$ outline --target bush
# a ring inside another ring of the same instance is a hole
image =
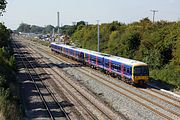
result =
[[[16,63],[15,59],[13,55],[13,51],[11,46],[10,31],[6,29],[6,28],[1,22],[0,24],[0,116],[1,114],[0,119],[9,120],[14,120],[21,119],[20,110],[21,112],[20,106],[19,108],[18,103],[19,99],[15,99],[17,98],[17,93],[16,95],[18,89],[16,87],[17,83],[16,82],[16,77],[14,73],[16,72]],[[10,86],[10,85],[17,89],[13,89],[12,91],[12,89]]]
[[[100,44],[101,52],[110,53],[108,54],[117,55],[123,57],[134,59],[145,62],[149,65],[151,73],[151,77],[154,77],[155,79],[159,79],[167,83],[172,84],[179,88],[180,86],[178,79],[179,79],[180,63],[180,33],[180,22],[174,22],[160,21],[153,24],[148,18],[143,19],[139,21],[141,22],[137,22],[130,24],[126,25],[115,22],[107,24],[100,24]],[[97,25],[89,25],[87,26],[81,26],[81,29],[77,29],[72,36],[71,39],[75,44],[78,43],[78,46],[82,46],[84,48],[92,50],[97,50]]]
[[[174,66],[170,66],[170,65],[164,68],[165,69],[157,70],[152,70],[150,73],[151,76],[157,80],[160,80],[169,84],[175,87],[175,89],[180,90],[180,83],[179,79],[180,77],[180,72],[175,69],[174,70]]]

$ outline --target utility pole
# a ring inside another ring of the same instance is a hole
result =
[[[55,40],[54,33],[54,27],[53,29],[52,34],[53,42]]]
[[[60,31],[59,30],[59,24],[60,26],[59,19],[59,12],[57,12],[57,21],[58,31],[58,36]]]
[[[155,14],[157,11],[158,13],[158,10],[151,10],[149,11],[153,12],[153,22],[154,24]]]
[[[97,51],[100,52],[100,33],[99,20],[97,20],[97,25],[98,29],[97,34],[98,40]]]
[[[60,38],[59,33],[60,33],[59,30],[59,12],[57,12],[57,23],[58,27],[57,25],[58,29],[58,42],[60,42],[60,39],[59,36]]]

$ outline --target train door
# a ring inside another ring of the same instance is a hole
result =
[[[105,69],[104,66],[105,66],[104,57],[102,59],[102,63],[103,69]]]
[[[109,71],[111,74],[112,68],[111,69],[112,63],[112,62],[113,61],[109,60]]]
[[[123,79],[124,75],[124,64],[121,64],[121,76]]]
[[[96,65],[98,68],[98,56],[96,56]]]
[[[82,51],[79,55],[79,60],[82,62],[84,62],[84,53]]]

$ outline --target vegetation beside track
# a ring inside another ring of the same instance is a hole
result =
[[[138,22],[136,22],[129,24],[125,24],[115,21],[111,23],[105,23],[100,25],[100,48],[101,52],[107,53],[128,58],[137,60],[142,61],[148,64],[150,68],[150,76],[152,81],[159,81],[169,85],[171,89],[180,90],[180,49],[180,21],[174,22],[160,21],[153,23],[146,17]],[[81,21],[76,24],[78,25],[69,26],[65,25],[66,26],[61,27],[61,33],[71,35],[71,42],[75,43],[79,47],[92,50],[97,50],[97,25],[88,25]],[[41,41],[40,43],[48,46],[49,42],[46,41],[44,42]],[[22,24],[20,27],[21,28]],[[23,32],[25,31],[20,31]]]
[[[17,120],[21,119],[21,109],[19,99],[19,87],[18,82],[16,78],[16,63],[15,59],[13,55],[13,50],[11,44],[11,30],[8,30],[1,22],[0,24],[0,119],[3,120]]]
[[[19,89],[18,84],[15,73],[16,71],[16,63],[15,59],[13,55],[13,50],[11,44],[11,30],[7,29],[2,22],[1,24],[0,22],[0,119],[3,120],[17,120],[21,119],[21,110],[19,104]],[[0,17],[5,11],[5,10],[7,2],[6,0],[1,0],[0,5]]]
[[[127,25],[120,23],[116,21],[108,24],[101,24],[100,29],[100,46],[101,52],[107,53],[137,60],[142,61],[148,64],[150,68],[150,77],[154,80],[160,81],[166,83],[170,85],[172,89],[180,90],[180,33],[180,22],[173,22],[161,21],[153,23],[147,18],[138,21]],[[72,43],[77,43],[78,47],[94,50],[98,49],[97,48],[97,25],[86,25],[82,24],[78,26],[75,32],[71,37]]]
[[[24,39],[32,40],[30,41],[36,42],[42,45],[46,46],[50,46],[50,43],[52,42],[47,41],[43,41],[39,39],[33,38],[28,37],[27,39],[27,37]]]

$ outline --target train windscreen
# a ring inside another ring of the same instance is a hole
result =
[[[135,66],[134,69],[134,75],[137,76],[148,76],[149,75],[149,71],[148,66]]]

